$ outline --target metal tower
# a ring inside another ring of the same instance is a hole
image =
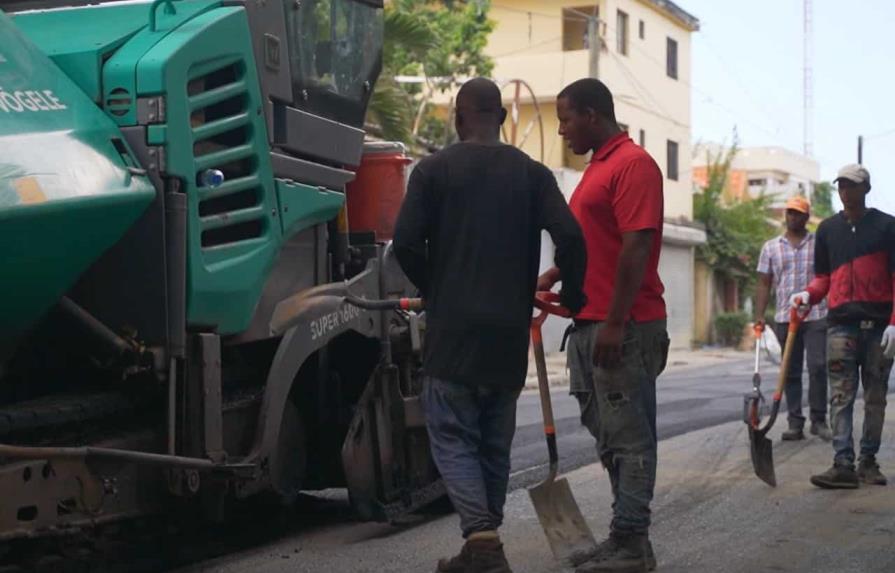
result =
[[[804,53],[803,70],[803,138],[804,154],[809,157],[813,156],[813,11],[812,0],[803,0],[804,13],[803,18],[803,49]]]

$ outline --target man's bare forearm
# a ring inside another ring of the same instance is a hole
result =
[[[756,289],[756,308],[755,321],[763,321],[767,308],[769,302],[771,283],[770,275],[763,273],[759,273],[759,280]],[[781,304],[778,300],[778,305]]]
[[[655,230],[645,230],[623,234],[623,243],[617,266],[615,286],[611,303],[606,321],[611,324],[620,325],[625,323],[642,284],[654,237]]]

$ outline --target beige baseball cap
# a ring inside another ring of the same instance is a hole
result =
[[[867,169],[861,165],[857,164],[850,164],[841,168],[838,172],[837,177],[834,181],[834,183],[838,182],[841,179],[845,179],[858,184],[866,183],[869,191],[870,187],[870,175]]]

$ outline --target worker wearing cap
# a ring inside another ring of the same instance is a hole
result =
[[[884,422],[889,377],[895,355],[895,314],[893,308],[895,273],[895,217],[866,206],[866,195],[871,190],[870,173],[860,165],[853,164],[842,167],[835,180],[844,210],[820,223],[817,233],[815,252],[815,277],[804,292],[793,294],[790,305],[797,308],[805,303],[815,305],[828,298],[827,367],[831,391],[831,421],[833,436],[834,464],[828,471],[811,477],[811,483],[822,488],[858,488],[859,482],[885,486],[886,480],[876,461]],[[865,414],[857,468],[852,435],[854,403],[859,382],[863,387]]]
[[[810,205],[807,199],[797,195],[787,200],[785,215],[786,230],[783,234],[766,242],[760,254],[757,271],[759,280],[756,295],[755,322],[757,327],[763,330],[772,285],[776,295],[775,332],[782,345],[786,343],[789,325],[789,299],[794,293],[804,291],[814,277],[815,237],[806,227],[810,214]],[[782,436],[783,440],[804,440],[805,417],[802,412],[802,371],[806,353],[809,378],[809,396],[810,433],[828,441],[833,437],[826,421],[827,407],[826,344],[826,302],[822,301],[813,307],[796,333],[785,389],[789,428]]]

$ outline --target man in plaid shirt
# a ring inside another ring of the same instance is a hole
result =
[[[784,234],[766,242],[762,249],[757,269],[759,277],[756,306],[756,324],[762,328],[772,285],[776,295],[775,332],[781,344],[785,346],[788,330],[790,295],[804,291],[814,277],[815,235],[807,230],[806,226],[810,213],[810,204],[804,197],[796,196],[786,202],[786,230]],[[805,417],[802,413],[802,381],[803,361],[806,350],[809,375],[809,404],[811,423],[810,432],[827,441],[833,439],[827,421],[826,322],[827,307],[825,301],[814,306],[797,332],[785,388],[789,428],[782,436],[783,440],[804,440]]]

